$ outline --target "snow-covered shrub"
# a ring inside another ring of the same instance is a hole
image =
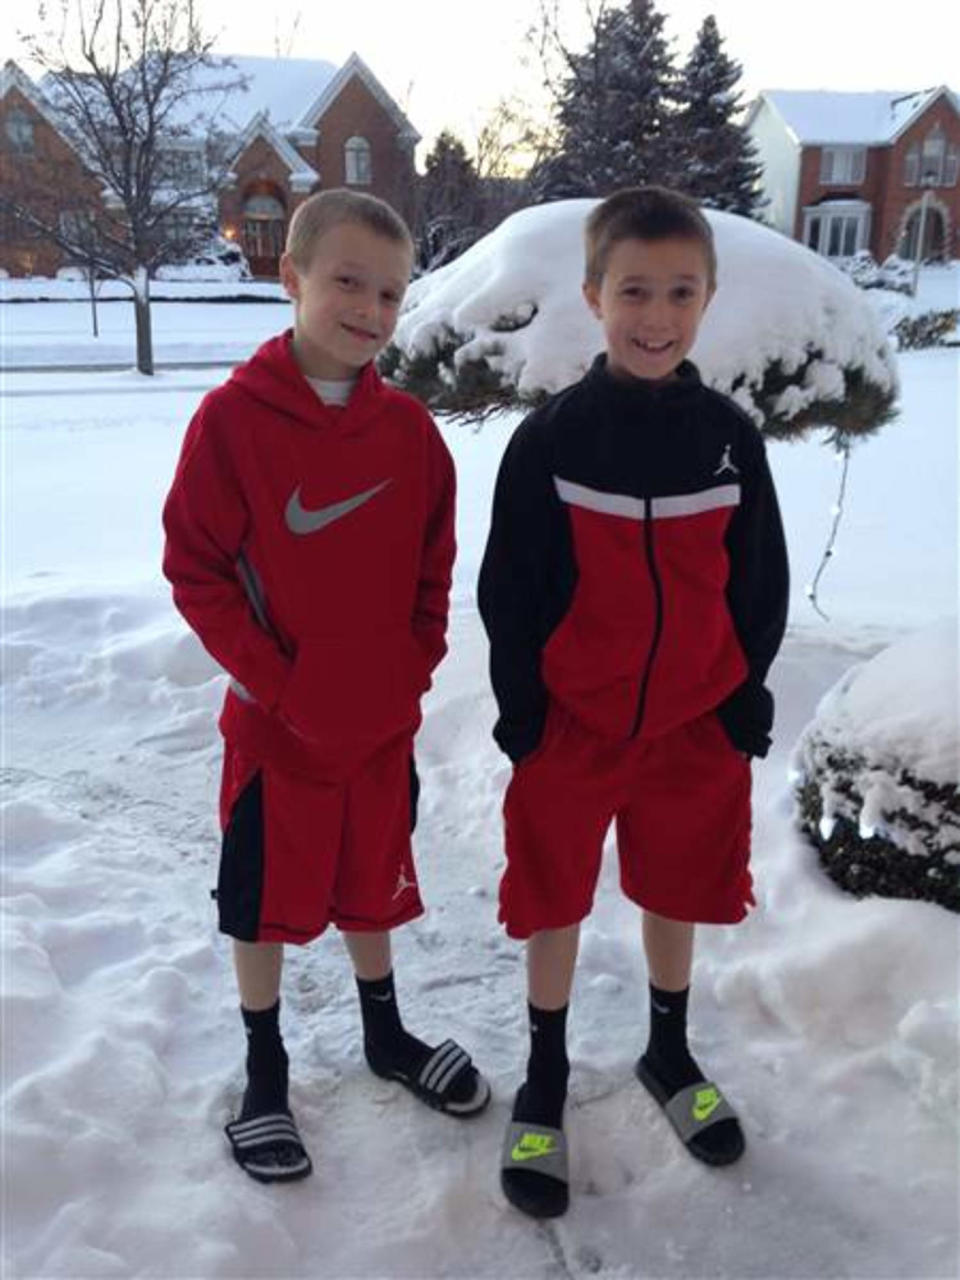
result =
[[[954,334],[960,322],[960,309],[929,311],[912,316],[904,316],[893,328],[900,349],[921,349],[945,344],[948,337]]]
[[[76,282],[86,282],[88,278],[87,272],[82,267],[75,265],[67,265],[59,268],[56,273],[55,279]]]
[[[884,288],[911,294],[913,290],[913,280],[915,267],[913,263],[894,254],[889,256],[883,263],[880,268],[881,283]]]
[[[439,409],[479,416],[505,404],[532,405],[579,378],[603,345],[602,328],[581,298],[584,219],[597,202],[585,199],[560,201],[518,211],[453,262],[412,282],[383,368],[393,380]],[[704,209],[714,230],[718,256],[718,291],[707,312],[691,355],[707,383],[732,396],[769,435],[796,438],[812,427],[831,427],[839,437],[870,433],[892,417],[897,388],[894,358],[880,320],[862,293],[830,263],[794,241],[745,217]]]
[[[205,249],[186,262],[161,266],[157,269],[156,278],[163,281],[244,281],[253,279],[245,256],[239,244],[217,234]]]
[[[864,249],[859,251],[851,257],[836,260],[836,265],[860,287],[870,289],[884,286],[881,270],[869,250]]]
[[[837,884],[858,896],[876,895],[929,900],[960,913],[960,826],[957,620],[951,619],[911,635],[847,672],[819,704],[815,719],[803,732],[794,755],[800,825],[817,849],[824,869]]]

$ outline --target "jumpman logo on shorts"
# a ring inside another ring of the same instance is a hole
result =
[[[408,890],[416,888],[416,881],[407,879],[404,869],[402,867],[399,874],[396,888],[391,900],[394,900],[404,892]]]

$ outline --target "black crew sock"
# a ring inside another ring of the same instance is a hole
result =
[[[405,1030],[400,1017],[396,996],[392,970],[383,979],[367,980],[356,977],[363,1023],[365,1056],[370,1067],[376,1074],[389,1077],[397,1074],[412,1078],[435,1050]],[[448,1097],[453,1102],[467,1102],[474,1096],[477,1086],[477,1075],[474,1071],[466,1072],[452,1084]]]
[[[279,1015],[280,1003],[279,998],[273,1006],[265,1010],[253,1011],[240,1007],[247,1038],[247,1054],[246,1059],[247,1081],[239,1119],[244,1120],[263,1114],[288,1111],[288,1059],[279,1030]]]
[[[514,1104],[513,1119],[556,1128],[562,1127],[563,1112],[567,1094],[569,1064],[566,1048],[566,1023],[568,1006],[555,1010],[544,1010],[528,1003],[531,1047],[527,1065],[527,1075]]]
[[[650,1034],[643,1061],[671,1097],[682,1089],[705,1080],[705,1075],[689,1050],[687,1043],[687,1013],[689,987],[679,992],[664,991],[650,984]],[[739,1157],[743,1149],[743,1133],[737,1119],[726,1118],[699,1132],[694,1141],[703,1158],[718,1165]]]
[[[397,1003],[392,970],[383,979],[373,980],[356,979],[359,994],[364,1034],[365,1052],[369,1062],[372,1058],[378,1067],[410,1073],[429,1051],[429,1047],[406,1031],[401,1020]]]
[[[671,1093],[704,1079],[704,1075],[689,1051],[687,1040],[687,1014],[689,987],[681,991],[664,991],[650,984],[650,1025],[649,1040],[644,1056],[651,1068],[669,1089]]]

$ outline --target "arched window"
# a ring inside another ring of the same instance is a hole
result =
[[[348,139],[345,145],[345,180],[348,185],[369,185],[372,180],[371,151],[369,142],[363,137],[355,136]]]
[[[926,136],[923,143],[920,178],[922,183],[938,186],[943,184],[946,142],[943,130],[939,124]]]
[[[4,125],[6,136],[13,151],[19,154],[33,154],[34,148],[34,128],[33,121],[25,112],[18,108],[14,108],[7,114]]]

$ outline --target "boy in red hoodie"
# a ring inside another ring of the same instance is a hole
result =
[[[177,607],[230,679],[219,724],[225,741],[220,810],[223,839],[217,894],[220,929],[234,938],[234,958],[247,1041],[247,1082],[239,1117],[225,1127],[236,1161],[259,1182],[287,1181],[307,1176],[312,1166],[288,1106],[288,1068],[278,1020],[283,943],[306,944],[333,922],[342,932],[357,975],[367,1061],[375,1074],[401,1082],[427,1104],[456,1116],[474,1116],[489,1102],[490,1088],[455,1041],[432,1048],[408,1033],[400,1020],[393,986],[390,930],[422,914],[410,843],[418,789],[411,748],[423,695],[443,654],[453,558],[455,480],[451,458],[429,414],[416,400],[383,384],[372,361],[391,337],[412,265],[413,249],[408,227],[388,205],[366,194],[339,189],[312,196],[294,213],[279,273],[296,311],[293,329],[269,341],[203,401],[190,424],[164,514],[165,566]]]

